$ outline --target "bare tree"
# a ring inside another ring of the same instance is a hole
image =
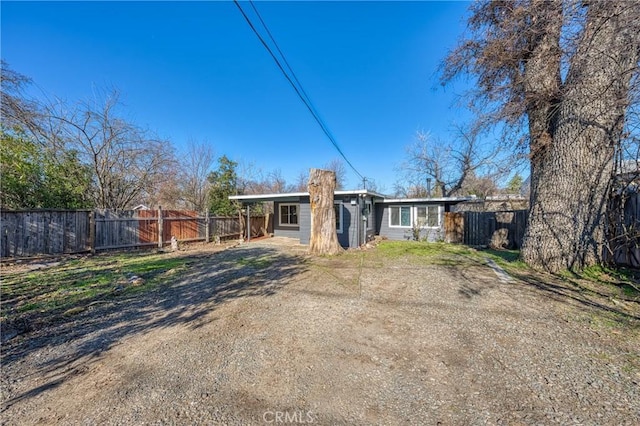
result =
[[[387,188],[383,185],[378,183],[379,182],[374,179],[370,178],[365,178],[364,185],[365,183],[365,188],[362,188],[374,192],[376,192],[381,194],[385,192]]]
[[[306,192],[308,189],[308,173],[304,171],[301,171],[298,175],[296,179],[296,181],[292,186],[292,191],[295,192]]]
[[[522,142],[527,142],[531,166],[531,208],[521,256],[530,266],[551,271],[581,268],[601,262],[604,248],[606,207],[614,166],[615,151],[622,141],[627,111],[637,92],[638,61],[640,48],[640,9],[635,1],[522,0],[508,1],[486,0],[474,4],[469,24],[471,35],[447,58],[444,76],[445,81],[462,72],[469,72],[477,78],[477,91],[472,98],[476,108],[487,112],[481,118],[490,123],[504,122]]]
[[[91,206],[87,190],[89,186],[90,178],[87,168],[80,160],[77,152],[57,143],[57,133],[49,131],[42,103],[26,97],[26,87],[32,83],[31,79],[9,68],[6,62],[2,61],[1,77],[0,146],[0,166],[2,177],[0,181],[0,204],[5,207],[16,208],[84,208]]]
[[[501,145],[486,146],[482,144],[475,133],[456,127],[456,138],[450,143],[445,143],[432,137],[429,133],[422,131],[417,132],[415,142],[407,148],[406,159],[400,167],[402,174],[402,181],[396,184],[396,194],[411,197],[468,195],[475,192],[471,182],[488,181],[493,181],[504,172],[504,166],[501,162]]]
[[[206,211],[209,206],[210,183],[208,177],[216,159],[212,146],[206,142],[200,143],[190,140],[187,145],[186,151],[179,161],[179,180],[178,185],[180,194],[180,198],[187,208],[193,210],[200,212]]]
[[[465,195],[474,195],[483,198],[497,194],[499,191],[495,176],[490,175],[478,176],[473,172],[470,172],[466,177],[464,182],[459,192]]]
[[[239,167],[238,178],[239,184],[239,191],[244,194],[256,194],[279,193],[294,192],[294,186],[287,183],[280,169],[275,169],[266,173],[261,169],[257,167],[252,163],[241,163]],[[306,182],[305,189],[306,191]]]
[[[345,186],[347,182],[347,172],[345,164],[342,160],[338,159],[334,159],[327,163],[324,167],[324,169],[334,172],[336,179],[336,189],[339,190],[345,189]]]
[[[24,90],[27,85],[31,84],[31,79],[11,69],[5,61],[1,59],[0,78],[0,87],[1,91],[0,102],[0,117],[3,128],[8,129],[19,128],[27,133],[40,135],[41,131],[40,126],[41,115],[39,105],[35,102],[27,99],[24,94]]]
[[[163,169],[162,179],[151,187],[144,191],[144,194],[139,197],[140,203],[150,207],[156,207],[160,206],[165,209],[189,209],[182,197],[182,189],[181,185],[182,179],[180,171],[180,166],[177,160],[169,162]]]
[[[90,165],[93,177],[93,187],[92,195],[97,208],[122,209],[130,207],[151,191],[153,187],[163,180],[165,168],[173,161],[173,149],[169,142],[156,137],[149,132],[127,121],[118,115],[119,98],[117,92],[111,92],[103,102],[85,102],[67,112],[63,104],[50,108],[48,112],[51,121],[60,123],[57,134],[62,141],[78,151],[83,162]]]

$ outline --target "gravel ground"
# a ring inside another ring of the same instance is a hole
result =
[[[426,264],[410,257],[388,259],[375,250],[351,253],[334,258],[309,258],[300,246],[283,248],[267,240],[240,246],[220,253],[198,253],[196,265],[171,286],[113,304],[95,305],[72,320],[14,338],[2,346],[2,424],[363,424],[640,424],[640,339],[637,322],[517,280],[500,280],[490,267],[465,263]]]

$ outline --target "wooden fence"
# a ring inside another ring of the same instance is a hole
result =
[[[90,224],[91,210],[48,210],[26,211],[11,211],[1,210],[0,215],[0,257],[15,257],[32,256],[42,254],[57,254],[82,252],[90,250]]]
[[[516,210],[512,211],[484,212],[467,211],[463,212],[445,212],[445,241],[453,243],[461,243],[472,246],[489,246],[497,248],[520,248],[523,240],[527,217],[527,210]]]
[[[640,268],[640,195],[637,191],[629,192],[624,191],[614,197],[611,210],[615,211],[618,214],[612,215],[609,225],[609,249],[605,254],[605,259],[611,261],[616,264],[628,266],[636,268]]]
[[[520,249],[523,241],[527,218],[528,210],[516,210],[512,211],[486,212],[467,211],[463,212],[445,212],[445,241],[452,243],[460,243],[472,246],[482,246],[486,247]],[[640,268],[640,193],[633,193],[613,200],[619,207],[618,215],[609,222],[609,236],[608,245],[603,254],[603,261],[619,265]]]
[[[193,211],[161,210],[140,210],[122,211],[100,210],[52,210],[8,211],[2,210],[0,225],[0,257],[24,257],[72,253],[112,249],[159,247],[170,243],[173,236],[180,242],[222,240],[232,238],[239,238],[246,228],[246,217],[217,217],[201,216]],[[253,216],[251,220],[251,237],[262,235],[263,230],[268,228],[266,216]]]

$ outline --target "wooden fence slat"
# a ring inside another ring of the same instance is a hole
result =
[[[2,246],[0,253],[2,257],[21,257],[83,252],[89,249],[88,241],[89,225],[87,218],[87,210],[70,211],[66,210],[3,211],[1,212],[0,225],[1,241]]]
[[[524,235],[528,210],[516,210],[512,211],[486,212],[469,211],[461,212],[445,212],[445,241],[453,243],[461,243],[471,246],[488,246],[497,242],[501,242],[510,248],[520,248]]]

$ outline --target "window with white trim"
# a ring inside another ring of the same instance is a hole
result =
[[[279,204],[279,224],[282,226],[292,226],[290,227],[298,226],[299,224],[298,220],[299,204]]]
[[[389,227],[404,227],[408,228],[412,226],[412,206],[390,206],[389,211]]]
[[[342,226],[343,222],[343,210],[342,203],[340,202],[334,202],[334,209],[336,221],[336,233],[341,234],[343,230]]]
[[[416,225],[420,227],[440,227],[439,205],[430,205],[428,206],[416,206],[416,210],[415,215]]]

